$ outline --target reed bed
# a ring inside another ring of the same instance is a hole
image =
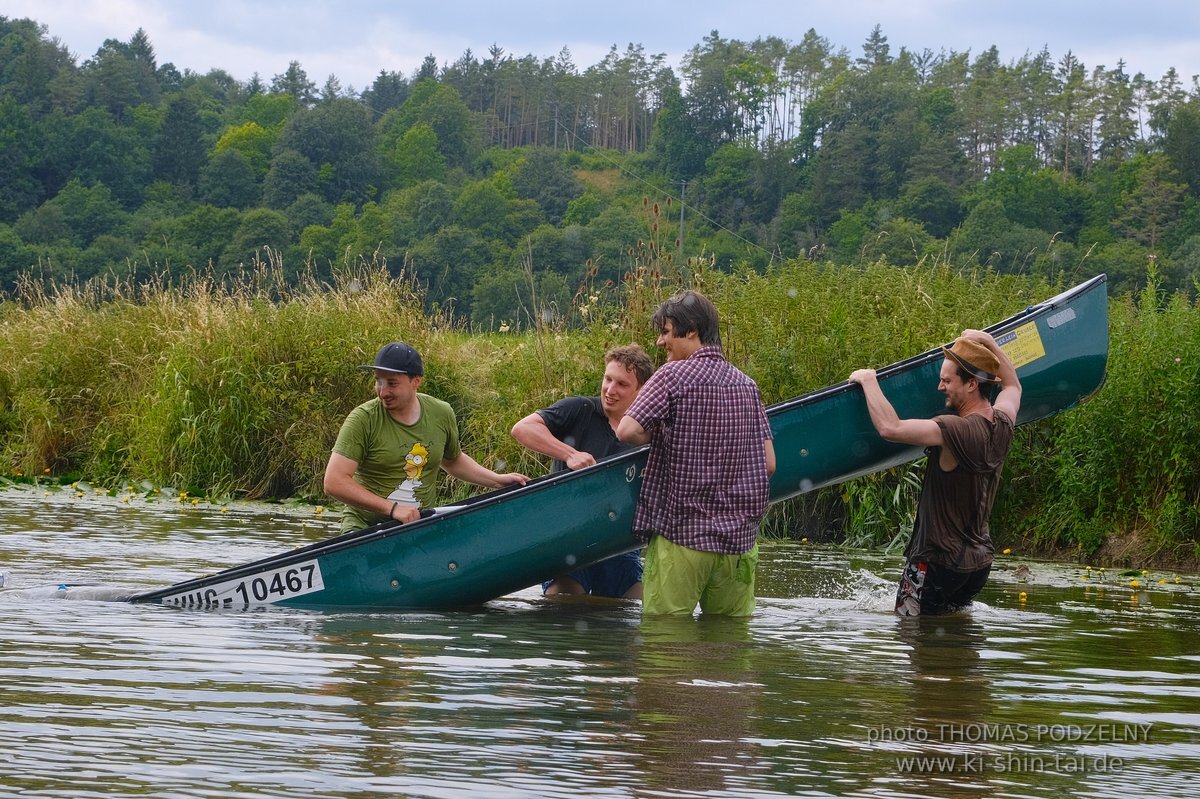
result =
[[[649,258],[636,261],[622,286],[582,287],[572,308],[530,317],[545,320],[516,333],[473,333],[457,320],[427,314],[412,283],[376,259],[345,268],[327,282],[310,277],[285,285],[279,265],[269,260],[231,279],[202,274],[38,288],[33,282],[0,308],[0,457],[7,480],[77,480],[113,485],[133,480],[209,496],[322,500],[320,483],[330,447],[348,410],[371,396],[370,375],[359,370],[383,343],[401,338],[415,345],[425,357],[427,390],[457,408],[465,450],[495,468],[540,474],[548,463],[516,445],[507,432],[518,418],[565,395],[597,391],[606,347],[637,341],[655,353],[648,318],[661,299],[684,285],[706,291],[721,309],[724,345],[731,360],[757,380],[768,404],[840,381],[858,366],[881,366],[946,342],[966,327],[989,325],[1063,288],[1043,278],[956,270],[941,261],[899,269],[881,263],[852,268],[799,260],[756,271],[717,272],[701,259],[668,268]],[[1139,295],[1112,299],[1111,356],[1106,388],[1084,406],[1019,431],[992,524],[998,542],[1088,556],[1105,547],[1116,556],[1178,558],[1200,555],[1196,537],[1200,425],[1193,412],[1200,358],[1200,311],[1183,295],[1166,296],[1152,284]],[[920,466],[909,466],[808,495],[773,508],[763,528],[768,534],[898,548],[911,522]],[[446,498],[462,497],[469,488],[450,483]]]

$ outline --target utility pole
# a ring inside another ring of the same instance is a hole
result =
[[[683,261],[682,267],[686,267],[687,262],[684,249],[684,219],[685,203],[684,199],[686,191],[686,181],[681,181],[680,212],[679,235],[679,240],[680,244],[679,248],[681,257]]]

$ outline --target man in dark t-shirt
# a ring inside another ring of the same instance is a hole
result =
[[[599,397],[568,397],[523,418],[512,429],[512,434],[521,445],[553,458],[551,472],[582,469],[598,461],[632,448],[617,439],[615,430],[620,420],[653,370],[652,362],[640,346],[635,344],[610,349],[605,356],[606,365]],[[598,596],[641,599],[642,564],[636,550],[555,577],[543,584],[544,594],[592,594]]]
[[[947,414],[931,419],[900,419],[881,389],[874,370],[858,369],[848,379],[862,387],[872,423],[883,438],[900,443],[925,446],[928,458],[914,526],[897,595],[896,612],[906,616],[947,612],[967,606],[988,580],[994,552],[988,522],[1020,407],[1021,386],[1010,358],[988,333],[967,329],[950,347],[943,347],[946,357],[940,372],[938,390],[946,395]],[[1000,388],[993,402],[986,396],[997,383]]]

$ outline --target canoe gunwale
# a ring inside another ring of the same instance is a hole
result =
[[[999,322],[982,329],[994,336],[1007,332],[1023,323],[1030,321],[1074,300],[1105,282],[1108,278],[1104,273],[1035,305],[1029,307]],[[857,389],[855,385],[846,380],[772,405],[767,408],[768,416],[780,414],[825,398]],[[924,352],[878,369],[877,374],[881,380],[919,367],[943,357],[942,348],[938,346]]]

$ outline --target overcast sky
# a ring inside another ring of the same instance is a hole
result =
[[[647,54],[663,53],[677,72],[682,56],[715,29],[723,38],[747,41],[772,35],[797,44],[810,28],[856,58],[875,24],[879,24],[892,49],[969,51],[973,56],[995,44],[1005,64],[1047,46],[1056,61],[1071,50],[1089,70],[1100,64],[1111,68],[1122,58],[1130,75],[1141,72],[1154,81],[1173,65],[1187,88],[1200,70],[1200,3],[1195,0],[1090,1],[1060,0],[752,0],[688,0],[674,3],[621,0],[576,3],[509,0],[0,0],[0,16],[37,19],[83,63],[108,37],[127,41],[140,26],[146,30],[160,62],[202,73],[217,67],[244,81],[257,72],[267,83],[296,59],[319,87],[333,73],[345,88],[366,89],[382,68],[410,76],[429,53],[442,64],[456,60],[468,47],[481,59],[495,43],[514,56],[554,57],[565,45],[579,70],[598,63],[614,44],[623,52],[630,42],[642,45]]]

